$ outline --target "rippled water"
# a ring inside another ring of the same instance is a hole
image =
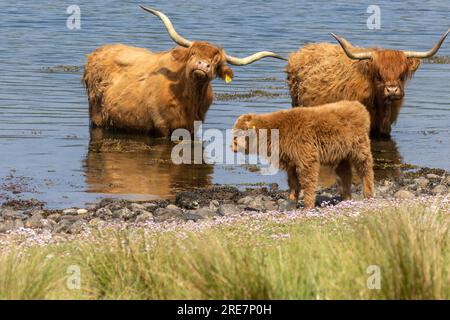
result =
[[[81,8],[81,30],[69,30],[66,26],[66,9],[73,1],[29,1],[0,2],[0,184],[17,184],[23,197],[33,196],[48,202],[50,206],[78,205],[104,194],[118,194],[131,197],[147,198],[172,195],[176,190],[219,183],[245,184],[263,182],[276,182],[285,187],[284,173],[269,177],[260,175],[244,167],[230,167],[215,165],[175,166],[168,161],[171,146],[164,140],[125,136],[115,136],[102,132],[90,133],[85,92],[80,82],[85,56],[100,45],[117,42],[148,48],[154,51],[170,49],[173,45],[159,20],[137,8],[140,3],[158,8],[170,16],[181,35],[191,39],[206,40],[222,46],[232,55],[242,56],[261,50],[271,50],[286,55],[308,42],[331,41],[330,32],[341,34],[357,45],[377,46],[421,50],[429,49],[450,26],[450,1],[405,1],[399,2],[377,1],[381,8],[381,30],[366,29],[367,8],[373,1],[251,1],[150,1],[75,1]],[[407,88],[405,105],[393,133],[393,141],[376,143],[375,149],[377,159],[389,163],[404,163],[450,169],[450,64],[423,64]],[[218,97],[208,113],[205,128],[229,128],[239,114],[249,112],[261,113],[290,107],[284,72],[285,62],[267,59],[245,67],[235,67],[235,80],[230,84],[215,80],[214,89]],[[225,94],[236,92],[246,94],[253,90],[262,90],[273,94],[269,97],[263,96],[223,99]],[[442,57],[450,55],[450,41],[446,41],[439,53]],[[0,199],[13,189],[3,188]],[[54,68],[59,65],[75,66],[80,68]],[[386,173],[378,169],[378,176]]]

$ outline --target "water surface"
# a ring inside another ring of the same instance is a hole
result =
[[[0,180],[3,185],[0,200],[13,193],[25,197],[35,197],[48,202],[50,206],[80,205],[108,193],[135,198],[170,197],[175,191],[218,183],[245,184],[275,182],[286,188],[285,175],[262,176],[247,167],[213,165],[175,166],[168,161],[171,147],[165,140],[90,132],[86,94],[80,82],[85,56],[98,46],[109,43],[123,43],[155,50],[168,50],[174,46],[160,21],[138,8],[146,1],[75,1],[81,8],[81,30],[69,30],[66,26],[66,8],[73,3],[69,1],[20,1],[0,3]],[[170,16],[180,34],[190,39],[200,39],[223,46],[231,55],[244,56],[260,50],[272,50],[286,56],[306,43],[320,41],[334,41],[328,34],[334,32],[361,46],[377,46],[416,50],[428,50],[450,26],[450,1],[380,1],[382,30],[366,29],[367,8],[373,1],[246,1],[189,1],[173,0],[148,2]],[[424,63],[408,85],[404,107],[393,132],[393,141],[378,143],[375,150],[377,160],[395,164],[403,163],[450,169],[450,82],[450,64],[430,64]],[[235,77],[231,84],[214,80],[214,90],[219,97],[211,107],[204,128],[228,129],[240,114],[248,112],[262,113],[291,107],[285,82],[284,61],[266,59],[245,67],[234,67]],[[446,41],[439,52],[440,56],[450,56],[450,42]],[[247,97],[252,90],[262,90],[271,96]],[[223,99],[223,95],[236,92],[244,94],[240,99]],[[76,67],[67,69],[55,67],[60,65]],[[386,172],[378,170],[376,175],[381,176]],[[395,170],[389,169],[389,174],[395,174]]]

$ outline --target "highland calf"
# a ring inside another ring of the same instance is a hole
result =
[[[333,34],[341,46],[327,43],[310,44],[290,55],[288,65],[286,70],[288,74],[287,79],[292,100],[292,106],[313,106],[345,100],[357,100],[364,104],[370,113],[371,121],[371,135],[375,137],[389,137],[392,125],[397,119],[403,102],[405,81],[410,79],[419,66],[422,59],[432,57],[437,52],[450,31],[450,28],[441,38],[434,48],[427,52],[400,51],[375,48],[360,48],[354,47],[346,40]]]
[[[239,66],[246,65],[267,57],[271,57],[286,60],[271,52],[262,51],[245,58],[238,58],[227,55],[223,49],[206,42],[198,41],[192,42],[181,37],[175,30],[167,16],[160,12],[149,8],[142,8],[162,20],[171,38],[181,46],[165,52],[151,52],[145,49],[118,44],[102,46],[88,56],[83,78],[87,89],[91,124],[95,127],[100,127],[167,136],[178,127],[194,132],[194,121],[204,121],[207,112],[213,100],[211,81],[218,76],[229,83],[233,77],[233,72],[228,64]]]
[[[373,196],[374,182],[373,163],[369,138],[370,120],[369,114],[364,106],[356,101],[342,101],[313,108],[298,108],[259,115],[253,114],[246,114],[239,117],[233,128],[236,134],[232,148],[234,152],[242,151],[257,150],[253,144],[259,145],[260,129],[279,129],[279,164],[280,168],[287,171],[288,176],[290,209],[295,208],[297,203],[301,186],[304,190],[304,208],[313,208],[315,204],[315,192],[318,182],[320,165],[334,167],[340,185],[342,200],[351,199],[352,164],[363,183],[363,193],[365,197]],[[243,139],[238,137],[248,130],[255,130],[257,139]],[[267,144],[269,148],[272,142],[268,139]]]

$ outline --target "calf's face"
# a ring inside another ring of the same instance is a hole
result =
[[[257,146],[258,142],[257,135],[257,131],[256,127],[252,122],[255,115],[253,114],[246,114],[240,116],[236,121],[233,127],[233,137],[232,148],[233,152],[244,152],[247,154],[253,151],[257,151]]]

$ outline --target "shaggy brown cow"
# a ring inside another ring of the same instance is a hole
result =
[[[289,196],[291,208],[295,208],[299,196],[300,186],[304,187],[304,208],[312,208],[315,203],[315,191],[318,182],[320,166],[323,165],[335,168],[341,188],[341,195],[343,199],[350,199],[352,176],[351,165],[354,166],[364,185],[363,191],[364,197],[371,197],[373,193],[373,163],[369,135],[370,121],[369,114],[364,106],[356,101],[343,101],[312,108],[297,108],[259,115],[253,114],[246,114],[239,117],[234,125],[233,129],[242,130],[254,129],[259,137],[259,129],[279,129],[279,166],[288,172]],[[253,143],[259,143],[258,139],[242,139],[235,137],[232,148],[235,153],[241,149],[248,151],[254,148]],[[268,138],[268,148],[272,142]]]
[[[194,121],[203,121],[213,99],[211,81],[217,76],[228,82],[233,78],[233,72],[227,63],[237,66],[246,65],[266,57],[284,59],[272,52],[259,52],[246,58],[237,58],[227,55],[223,49],[206,42],[191,42],[178,35],[168,17],[162,13],[152,9],[141,7],[146,11],[155,15],[161,19],[173,40],[181,46],[165,52],[151,52],[145,49],[116,44],[103,46],[88,56],[83,79],[87,88],[90,117],[93,126],[119,129],[144,133],[154,133],[167,136],[175,129],[184,128],[193,131]]]
[[[364,104],[369,110],[371,117],[371,136],[389,137],[392,125],[396,120],[403,102],[405,81],[410,79],[420,64],[420,59],[431,57],[437,52],[450,31],[449,29],[431,51],[425,52],[400,51],[375,48],[366,49],[354,47],[343,38],[333,35],[338,41],[341,46],[325,43],[311,44],[290,55],[287,70],[288,75],[287,79],[292,99],[292,106],[312,106],[344,100],[357,100]]]

